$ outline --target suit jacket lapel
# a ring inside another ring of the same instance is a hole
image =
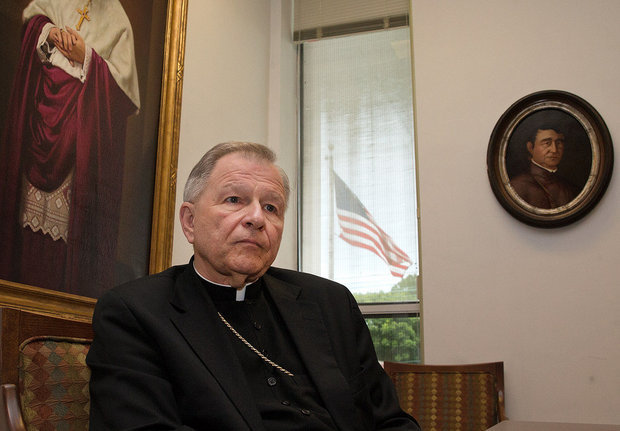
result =
[[[321,311],[317,303],[298,299],[303,289],[299,286],[286,283],[265,273],[264,277],[265,283],[282,317],[285,321],[299,353],[329,412],[339,428],[343,430],[364,428],[361,424],[357,424],[351,421],[357,416],[348,384],[335,359],[329,335],[323,321]]]
[[[175,309],[170,316],[173,323],[213,376],[219,383],[252,430],[264,430],[259,412],[255,405],[241,366],[223,326],[218,318],[215,306],[204,290],[191,266],[176,279],[175,293],[171,303]]]

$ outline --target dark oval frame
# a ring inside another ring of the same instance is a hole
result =
[[[544,228],[554,228],[568,225],[582,218],[593,209],[603,196],[611,179],[613,167],[613,147],[611,137],[605,122],[596,110],[585,100],[571,93],[555,90],[548,90],[530,94],[518,100],[500,117],[492,132],[487,152],[487,171],[492,190],[500,204],[515,218],[529,225]],[[572,130],[583,137],[581,157],[574,157],[573,164],[568,163],[568,174],[574,166],[590,156],[590,165],[581,176],[581,189],[575,198],[567,204],[551,209],[540,208],[532,205],[520,197],[510,183],[510,172],[512,166],[507,164],[507,156],[514,158],[516,136],[523,121],[534,116],[549,114],[567,118],[569,123],[573,123]]]

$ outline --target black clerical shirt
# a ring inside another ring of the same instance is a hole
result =
[[[233,332],[226,328],[236,353],[242,365],[249,388],[252,393],[266,429],[272,431],[318,430],[337,430],[298,353],[294,343],[272,299],[260,280],[246,287],[244,300],[237,300],[237,291],[233,287],[216,285],[200,278],[217,309],[237,332],[264,355],[294,375],[288,376],[263,360],[237,337]]]

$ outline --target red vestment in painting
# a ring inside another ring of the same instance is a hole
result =
[[[3,243],[0,258],[0,278],[50,289],[96,297],[111,285],[117,241],[121,195],[126,125],[128,116],[137,108],[116,83],[105,60],[93,49],[88,73],[83,83],[59,68],[41,62],[36,53],[36,45],[43,26],[51,20],[38,14],[25,23],[19,62],[0,149],[0,237]],[[21,220],[25,180],[41,191],[55,191],[70,175],[74,176],[67,192],[69,204],[69,226],[66,242],[25,226]]]

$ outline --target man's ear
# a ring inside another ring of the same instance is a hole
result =
[[[180,208],[179,216],[183,232],[189,243],[194,244],[194,204],[189,202],[183,202]]]

